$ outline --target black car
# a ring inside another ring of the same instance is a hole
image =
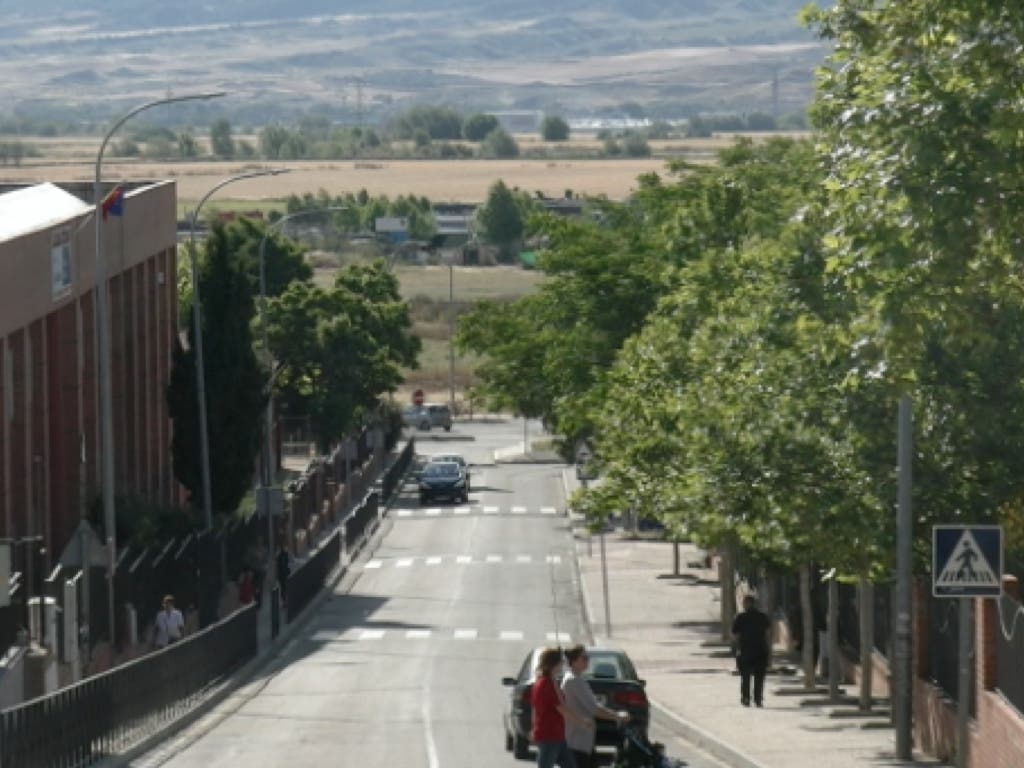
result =
[[[430,462],[423,467],[419,482],[419,496],[421,504],[426,504],[432,500],[444,498],[456,501],[468,502],[469,496],[469,481],[466,471],[456,462]]]
[[[645,681],[638,678],[635,668],[624,651],[610,648],[587,648],[589,663],[585,675],[599,702],[613,710],[626,710],[630,715],[630,725],[646,738],[649,719],[649,704],[645,691]],[[517,676],[503,678],[502,683],[511,688],[511,697],[503,715],[507,750],[513,751],[516,758],[529,759],[532,710],[530,700],[531,689],[538,658],[544,648],[537,648],[527,655]],[[596,746],[615,747],[622,742],[622,733],[616,723],[602,719],[596,719]]]

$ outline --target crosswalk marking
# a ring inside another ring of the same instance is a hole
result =
[[[431,635],[431,630],[419,629],[414,630],[408,630],[406,633],[406,638],[411,639],[428,639]]]
[[[504,641],[521,641],[523,638],[523,632],[518,630],[502,630],[499,635],[499,638]]]
[[[374,559],[369,561],[364,565],[364,569],[380,569],[384,563],[382,561]]]
[[[478,635],[478,631],[476,629],[468,628],[463,628],[454,630],[454,639],[476,639]]]

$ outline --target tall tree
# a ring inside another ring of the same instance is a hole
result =
[[[477,212],[477,219],[486,241],[501,248],[503,253],[507,256],[515,251],[524,233],[525,224],[521,210],[512,192],[502,180],[498,180],[490,187],[485,203]]]
[[[546,115],[541,123],[540,132],[542,139],[546,142],[557,142],[568,141],[570,134],[570,128],[567,122],[561,116]]]
[[[266,235],[266,243],[264,247],[264,270],[267,296],[272,297],[279,295],[293,281],[309,281],[314,273],[305,259],[304,251],[300,244],[282,234],[279,229],[268,231],[264,222],[242,217],[225,225],[224,231],[229,249],[238,259],[250,281],[251,289],[255,295],[259,293],[260,281],[259,251],[261,243]],[[316,221],[316,217],[310,217],[308,221]]]
[[[465,139],[469,141],[480,142],[492,131],[500,127],[497,118],[490,114],[480,113],[476,113],[466,118],[462,128],[462,134]]]
[[[216,120],[210,127],[211,149],[215,156],[225,159],[230,159],[234,157],[235,151],[235,144],[232,134],[232,129],[229,121],[224,118]]]
[[[250,282],[243,265],[231,249],[223,226],[215,223],[204,246],[199,275],[200,294],[202,298],[202,321],[212,501],[216,513],[233,513],[251,485],[254,463],[260,447],[261,425],[260,415],[266,401],[264,393],[266,374],[255,357],[251,327],[255,307]],[[179,345],[175,351],[167,396],[170,415],[174,423],[172,450],[175,475],[189,493],[192,505],[202,504],[201,455],[197,399],[194,327],[188,325],[188,348]]]

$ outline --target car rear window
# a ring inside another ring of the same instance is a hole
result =
[[[426,466],[424,470],[424,475],[432,477],[456,475],[460,472],[458,465],[454,463],[431,463]]]
[[[636,676],[631,664],[622,655],[613,653],[588,652],[589,663],[584,675],[589,678],[598,679],[635,680]]]

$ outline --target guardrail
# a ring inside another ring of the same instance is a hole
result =
[[[173,645],[49,695],[0,711],[0,766],[43,768],[86,766],[132,747],[162,725],[187,711],[207,688],[256,655],[258,648],[256,607],[249,605],[221,621]]]

